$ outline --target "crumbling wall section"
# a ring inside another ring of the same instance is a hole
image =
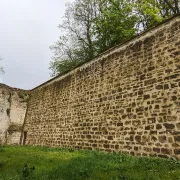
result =
[[[3,84],[0,84],[0,144],[20,144],[20,140],[22,128],[24,121],[27,105],[27,101],[29,96],[27,91],[22,90],[14,88],[12,88]]]

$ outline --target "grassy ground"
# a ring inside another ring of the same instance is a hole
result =
[[[107,154],[101,152],[87,151],[80,151],[69,149],[55,149],[36,147],[30,147],[26,146],[22,147],[14,146],[16,147],[3,146],[5,147],[0,147],[0,180],[37,180],[104,180],[180,180],[180,161],[160,159],[139,157],[134,157],[115,153]]]

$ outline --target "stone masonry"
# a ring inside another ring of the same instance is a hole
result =
[[[22,90],[14,88],[12,88],[3,84],[0,84],[0,144],[10,144],[8,145],[16,144],[20,144],[20,140],[22,128],[26,111],[27,105],[27,100],[28,96],[27,91]]]
[[[55,147],[67,147],[71,148],[96,149],[110,152],[114,151],[128,153],[134,155],[144,156],[171,157],[180,158],[180,17],[179,15],[121,45],[113,48],[103,53],[91,61],[62,76],[59,76],[47,82],[32,90],[28,106],[25,122],[24,131],[26,138],[24,142],[30,145],[37,145]]]

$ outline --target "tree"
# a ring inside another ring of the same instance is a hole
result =
[[[51,46],[50,48],[54,54],[53,61],[51,61],[50,65],[50,69],[53,71],[52,75],[57,75],[57,74],[66,72],[83,63],[90,60],[91,59],[95,56],[94,36],[92,30],[93,25],[93,21],[96,15],[96,6],[95,1],[91,0],[77,0],[73,3],[69,4],[67,4],[67,7],[63,22],[59,27],[61,31],[61,35],[55,45]]]
[[[179,12],[180,10],[180,0],[75,0],[76,2],[67,4],[67,8],[65,14],[63,23],[59,25],[61,32],[59,39],[54,45],[50,47],[54,55],[50,64],[50,68],[52,72],[52,76],[64,73],[71,70],[85,62],[89,61],[98,54],[108,49],[109,48],[125,41],[136,35],[137,32],[142,31],[159,23],[165,19]]]
[[[124,1],[122,0],[119,1],[115,0],[107,1],[109,0],[76,0],[75,2],[67,5],[66,13],[65,14],[63,23],[59,27],[61,31],[61,35],[55,45],[51,46],[50,48],[54,54],[53,58],[50,64],[50,68],[53,76],[60,73],[64,73],[74,68],[81,64],[90,60],[99,53],[117,44],[122,42],[128,38],[132,37],[135,33],[135,16],[131,14],[132,8],[129,4],[129,0]]]
[[[132,13],[133,8],[130,0],[107,0],[103,1],[100,7],[100,12],[98,17],[96,20],[94,30],[95,30],[96,38],[97,43],[98,53],[102,52],[107,49],[118,44],[123,42],[132,37],[136,34],[135,24],[137,20],[136,19],[136,15]]]
[[[156,25],[166,19],[180,12],[180,1],[178,0],[135,0],[134,3],[135,10],[137,13],[138,19],[139,19],[137,23],[137,29],[140,30],[138,29],[144,30]]]
[[[158,8],[159,6],[161,16],[164,18],[167,18],[180,12],[180,1],[178,0],[158,0],[156,1]]]

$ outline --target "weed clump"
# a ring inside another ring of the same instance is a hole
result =
[[[22,180],[25,180],[32,179],[33,175],[34,170],[35,172],[35,167],[33,166],[34,167],[30,167],[26,164],[25,163],[22,171]]]

